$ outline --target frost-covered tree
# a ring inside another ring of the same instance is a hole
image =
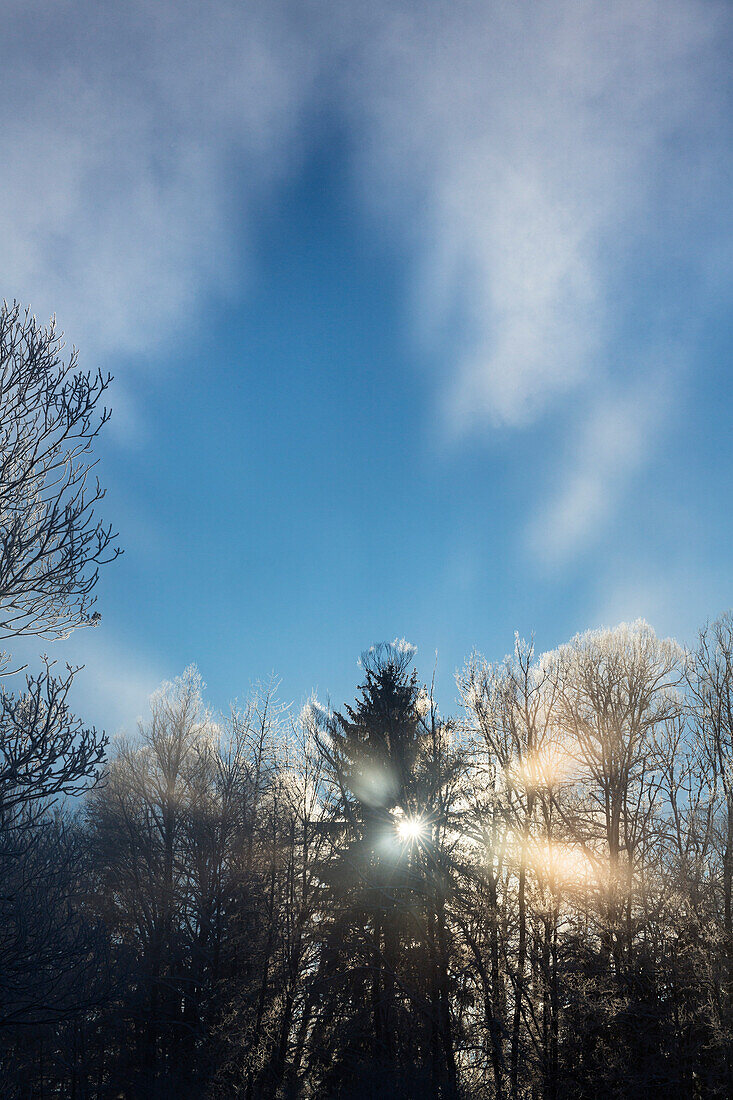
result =
[[[636,875],[654,831],[660,799],[660,732],[680,714],[683,703],[680,687],[683,654],[677,642],[659,639],[649,625],[642,621],[578,635],[552,656],[557,721],[568,739],[578,768],[573,809],[573,832],[592,862],[607,860],[602,888],[607,914],[606,943],[619,975],[631,964],[634,941]]]
[[[91,481],[91,446],[111,413],[100,406],[112,377],[79,370],[76,349],[64,358],[62,336],[57,333],[54,320],[45,328],[17,304],[0,306],[0,639],[27,633],[50,639],[67,636],[72,629],[98,622],[99,615],[93,608],[99,565],[117,556],[113,532],[95,516],[95,507],[105,494],[98,480]]]
[[[697,655],[686,654],[642,622],[582,634],[547,655],[522,642],[498,665],[474,656],[459,678],[464,719],[443,718],[413,670],[413,649],[402,643],[370,649],[355,703],[336,713],[312,700],[292,723],[266,688],[229,717],[212,721],[193,671],[157,695],[139,737],[116,746],[108,785],[89,797],[85,823],[73,831],[74,861],[51,868],[56,853],[70,852],[62,824],[36,847],[17,897],[40,897],[47,875],[49,904],[15,930],[11,913],[0,939],[7,1019],[34,1006],[36,1031],[0,1027],[0,1069],[13,1100],[32,1089],[51,1095],[287,1100],[394,1097],[398,1100],[567,1100],[730,1096],[733,1076],[727,859],[729,848],[729,637],[726,618],[706,631]],[[7,964],[19,931],[37,952],[38,971]],[[65,953],[76,961],[74,973],[57,965]]]
[[[95,508],[104,491],[90,478],[92,445],[110,414],[99,406],[112,378],[78,371],[76,351],[64,358],[62,341],[53,324],[42,328],[28,311],[4,302],[0,308],[0,643],[24,635],[54,639],[67,636],[74,628],[97,623],[99,615],[93,608],[99,566],[118,555],[112,531],[95,517]],[[78,888],[80,865],[77,833],[61,824],[57,802],[80,794],[100,779],[107,738],[74,716],[67,700],[76,669],[57,676],[50,661],[40,673],[27,675],[23,686],[8,672],[8,655],[0,653],[0,908],[1,943],[0,1020],[8,1029],[28,1028],[72,1014],[90,1001],[82,976],[94,967],[85,923],[74,910],[71,899]]]
[[[367,1096],[380,1087],[385,1095],[400,1087],[406,1096],[419,1096],[436,1074],[447,1082],[447,1096],[455,1089],[453,1051],[445,1045],[446,1017],[439,1032],[439,994],[429,986],[438,930],[427,922],[435,917],[435,909],[427,904],[426,863],[420,853],[431,845],[433,824],[427,806],[426,767],[433,732],[425,719],[431,706],[412,666],[415,649],[403,641],[373,647],[362,656],[363,681],[355,704],[327,717],[318,739],[336,791],[341,832],[337,854],[328,867],[328,903],[321,963],[335,1003],[339,1003],[338,1026],[324,1016],[319,1023],[311,1062],[326,1092],[336,1094],[350,1081],[353,1096]]]

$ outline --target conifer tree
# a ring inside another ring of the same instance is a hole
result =
[[[387,1095],[399,1078],[403,1096],[419,1095],[430,1061],[427,1050],[427,1006],[420,980],[424,971],[420,892],[422,878],[416,863],[410,823],[419,821],[420,765],[429,736],[421,715],[422,692],[416,673],[410,669],[415,649],[402,641],[373,647],[361,657],[364,676],[356,703],[331,716],[320,740],[338,790],[342,832],[340,858],[331,864],[328,887],[340,904],[328,907],[332,916],[323,952],[323,974],[329,975],[330,995],[340,1001],[342,1025],[337,1035],[323,1036],[314,1049],[338,1051],[324,1068],[324,1085],[328,1095],[344,1095],[349,1081],[350,1095]]]

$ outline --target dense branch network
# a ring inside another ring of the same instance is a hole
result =
[[[63,342],[53,323],[42,328],[28,310],[4,302],[0,311],[0,639],[25,633],[51,639],[68,636],[73,628],[97,623],[100,614],[92,610],[99,566],[120,554],[112,529],[96,518],[95,507],[105,494],[97,479],[92,480],[91,446],[111,413],[100,405],[112,376],[79,371],[76,349],[63,358]]]

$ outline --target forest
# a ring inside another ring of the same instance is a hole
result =
[[[96,517],[104,492],[92,473],[95,440],[107,421],[108,376],[81,372],[56,335],[15,304],[0,311],[0,635],[6,648],[0,676],[0,1094],[8,1100],[138,1098],[272,1098],[550,1100],[601,1097],[730,1097],[733,1080],[733,615],[705,625],[691,649],[659,637],[644,620],[581,633],[549,653],[538,653],[531,639],[497,640],[505,659],[472,653],[456,676],[456,703],[445,712],[417,670],[415,649],[405,640],[374,644],[363,652],[351,702],[289,706],[277,680],[261,685],[226,716],[212,712],[194,666],[155,693],[139,730],[113,742],[73,713],[70,698],[79,669],[51,663],[21,669],[12,657],[14,639],[60,639],[101,621],[93,601],[98,572],[120,553],[115,532]]]

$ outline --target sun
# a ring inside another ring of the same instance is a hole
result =
[[[411,843],[421,839],[424,834],[425,829],[423,821],[419,818],[410,817],[404,816],[397,823],[397,833],[400,839],[406,843]]]

